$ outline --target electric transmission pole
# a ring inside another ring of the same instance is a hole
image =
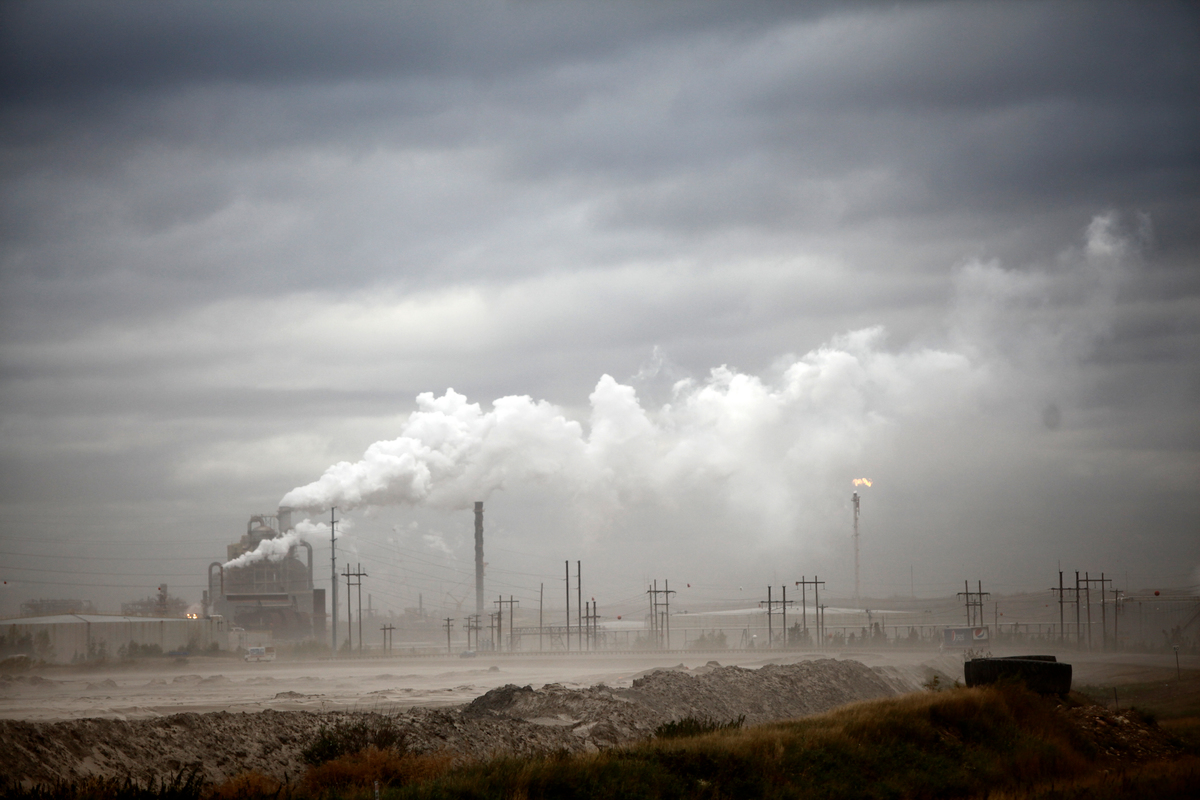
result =
[[[509,651],[513,652],[513,629],[514,625],[513,616],[513,607],[519,604],[519,601],[515,601],[511,595],[508,600],[504,600],[502,594],[497,601],[492,602],[498,606],[497,650],[501,649],[503,636],[502,631],[502,623],[504,606],[507,605],[510,610],[510,632]]]
[[[983,603],[985,598],[990,598],[990,593],[983,593],[981,587],[981,580],[978,584],[978,591],[974,593],[969,591],[969,583],[964,581],[964,592],[957,595],[961,598],[965,598],[968,627],[975,627],[976,609],[978,612],[978,621],[981,626],[984,622],[983,611]]]
[[[356,586],[359,590],[358,596],[359,602],[359,650],[362,651],[362,621],[361,598],[361,578],[367,575],[361,568],[360,563],[355,572],[351,572],[348,563],[343,575],[346,579],[347,585],[348,636],[350,644],[349,649],[353,651],[353,607],[350,602],[351,598],[351,587]],[[354,582],[350,581],[352,578],[358,579]]]
[[[336,658],[338,646],[337,626],[338,612],[337,604],[338,594],[338,574],[336,570],[336,522],[335,517],[336,507],[331,507],[330,511],[331,517],[330,529],[331,533],[331,627],[332,634],[331,649],[331,657]]]
[[[670,649],[669,614],[669,596],[677,592],[669,590],[669,581],[665,580],[663,590],[657,589],[657,581],[655,580],[652,588],[646,590],[651,599],[652,619],[652,630],[655,634],[660,648]],[[664,595],[663,603],[665,610],[661,624],[660,624],[658,608],[659,604],[658,595]],[[664,628],[665,630],[665,644],[664,641]]]

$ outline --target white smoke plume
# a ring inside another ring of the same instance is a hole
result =
[[[333,464],[318,480],[287,493],[280,505],[313,510],[335,505],[344,510],[367,505],[419,504],[461,510],[512,483],[538,482],[557,486],[581,503],[612,509],[636,501],[672,506],[689,497],[715,498],[740,514],[749,513],[777,528],[792,526],[801,500],[849,483],[861,452],[881,436],[901,425],[926,426],[981,413],[981,408],[1020,391],[1038,395],[1028,401],[1036,405],[1055,392],[1066,361],[1079,358],[1104,330],[1128,244],[1115,233],[1116,218],[1103,215],[1090,224],[1086,248],[1068,251],[1052,269],[1015,271],[993,264],[964,265],[956,283],[958,303],[939,338],[948,344],[889,352],[881,326],[848,332],[786,364],[775,378],[763,378],[720,366],[703,379],[676,382],[671,402],[656,409],[644,408],[633,387],[602,375],[590,396],[591,413],[586,428],[555,405],[526,396],[501,397],[487,411],[450,388],[440,397],[424,392],[397,438],[373,443],[359,461]]]
[[[567,418],[559,407],[523,396],[500,397],[489,412],[450,389],[440,398],[424,392],[398,438],[372,444],[359,462],[334,464],[319,480],[289,492],[280,503],[296,508],[321,509],[335,505],[345,510],[364,505],[425,504],[445,508],[463,508],[514,481],[551,482],[610,501],[719,485],[732,502],[763,503],[772,494],[787,495],[786,483],[832,452],[856,452],[873,430],[887,423],[886,409],[906,415],[937,413],[926,397],[932,386],[946,403],[972,384],[973,366],[963,355],[927,349],[904,354],[884,353],[882,328],[856,331],[798,359],[773,383],[723,367],[715,368],[704,382],[681,382],[675,386],[674,401],[652,413],[641,405],[634,389],[604,374],[592,392],[589,430]]]
[[[294,530],[302,539],[323,541],[329,539],[330,525],[324,522],[312,522],[308,517],[294,525]],[[348,519],[340,519],[335,532],[335,538],[339,538],[351,528],[353,523]]]
[[[304,539],[297,530],[293,530],[275,538],[263,539],[253,551],[246,552],[223,565],[225,569],[243,567],[261,560],[265,560],[278,562],[287,557],[292,547],[297,545]]]

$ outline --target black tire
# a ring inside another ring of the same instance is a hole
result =
[[[992,684],[1007,680],[1021,681],[1032,691],[1044,694],[1066,695],[1070,692],[1072,673],[1071,665],[1058,662],[1051,657],[1011,657],[974,659],[963,664],[967,687],[971,687]]]

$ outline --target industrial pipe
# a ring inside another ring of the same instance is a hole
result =
[[[217,596],[224,597],[224,584],[223,563],[214,561],[209,565],[208,572],[209,594],[211,599],[211,603],[215,605]],[[213,566],[219,570],[220,582],[220,595],[215,594],[213,583]]]

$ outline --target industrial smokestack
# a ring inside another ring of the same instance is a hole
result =
[[[858,493],[854,492],[852,496],[853,510],[854,565],[855,571],[855,601],[856,605],[860,605],[860,583],[859,560],[859,524],[860,498]]]
[[[278,506],[277,517],[280,534],[284,534],[293,529],[292,516],[292,508],[285,506]]]
[[[484,574],[483,545],[483,501],[476,501],[474,506],[475,516],[475,555],[476,577],[476,614],[478,620],[482,620],[484,604]]]

